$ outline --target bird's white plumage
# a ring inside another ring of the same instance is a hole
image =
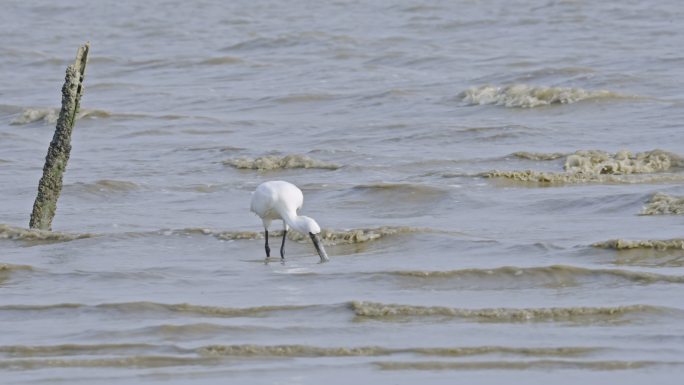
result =
[[[265,228],[268,229],[272,220],[283,220],[286,230],[289,224],[286,218],[296,218],[298,209],[299,211],[303,205],[303,194],[299,188],[289,182],[281,181],[269,181],[258,186],[252,196],[251,203],[251,211],[261,217]]]
[[[268,230],[273,220],[282,220],[285,232],[290,228],[300,233],[310,236],[321,258],[321,262],[327,262],[328,258],[319,236],[321,229],[317,222],[311,218],[298,215],[298,211],[303,207],[303,193],[299,188],[289,182],[281,181],[271,181],[260,184],[252,194],[250,209],[262,219],[265,231],[265,237],[266,241],[265,245],[267,257],[270,255],[270,249],[268,245]],[[283,237],[283,242],[281,248],[281,257],[284,257],[283,250],[285,243],[285,237]]]

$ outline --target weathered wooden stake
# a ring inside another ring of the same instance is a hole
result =
[[[63,175],[65,171],[70,154],[71,146],[70,142],[72,131],[80,105],[80,99],[83,93],[83,84],[89,48],[89,42],[79,48],[74,64],[67,66],[65,81],[62,90],[62,106],[56,126],[55,132],[49,147],[43,171],[43,175],[39,183],[37,195],[34,204],[29,226],[33,229],[51,230],[51,224],[56,211],[56,206],[62,187]]]

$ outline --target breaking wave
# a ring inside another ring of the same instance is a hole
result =
[[[376,303],[372,302],[352,301],[351,307],[357,317],[387,320],[404,317],[445,317],[472,320],[480,322],[537,322],[566,321],[570,322],[587,320],[591,322],[620,320],[628,315],[644,315],[661,314],[675,309],[646,305],[634,305],[607,307],[567,307],[545,308],[504,308],[470,309],[433,306],[419,306]]]
[[[579,151],[567,157],[564,166],[565,171],[573,173],[602,174],[624,175],[629,174],[650,173],[663,172],[675,167],[684,167],[684,158],[662,150],[657,149],[655,150],[633,154],[628,151],[620,151],[614,154],[602,151],[593,150],[587,151]]]
[[[34,242],[62,242],[94,237],[94,234],[84,233],[81,234],[56,232],[34,229],[28,229],[12,226],[5,224],[0,224],[0,239],[4,239]]]
[[[682,239],[652,240],[629,240],[615,239],[591,244],[595,247],[619,250],[640,249],[651,249],[663,251],[670,250],[684,250],[684,238]]]
[[[364,243],[402,234],[433,232],[437,231],[432,229],[395,226],[384,226],[375,228],[365,228],[344,230],[322,229],[320,237],[325,245],[352,244]],[[69,233],[55,232],[33,229],[27,229],[4,224],[0,224],[0,239],[38,243],[45,242],[63,242],[106,235],[107,234],[77,233]],[[215,230],[208,228],[187,228],[176,230],[169,229],[150,232],[140,232],[124,233],[125,236],[135,237],[155,235],[170,236],[184,236],[203,235],[212,236],[220,240],[232,241],[239,240],[254,240],[263,239],[263,232],[247,231],[229,231]],[[287,235],[288,239],[292,241],[305,243],[310,241],[309,237],[290,230]],[[272,231],[268,233],[276,237],[282,236],[282,231]],[[100,184],[89,186],[97,189]]]
[[[364,243],[402,234],[433,232],[439,232],[433,229],[396,226],[383,226],[375,228],[364,228],[344,230],[322,229],[319,237],[325,245],[352,244]],[[27,229],[0,223],[0,240],[4,239],[31,243],[54,242],[63,242],[108,235],[101,233],[97,234],[89,233],[71,233],[55,232],[33,229]],[[246,231],[225,231],[197,227],[199,228],[171,229],[166,229],[148,232],[132,232],[122,234],[127,237],[154,236],[185,236],[204,235],[227,241],[264,239],[264,232]],[[100,181],[93,184],[82,185],[86,191],[102,192],[106,187],[115,192],[138,188],[138,185],[129,182],[111,181]],[[290,230],[287,234],[288,240],[305,243],[310,242],[310,237]],[[276,237],[282,236],[282,231],[270,231],[269,234]]]
[[[407,227],[403,227],[383,226],[385,227],[359,229],[341,230],[322,229],[320,236],[321,240],[327,245],[363,243],[380,239],[385,237],[402,234],[422,232],[428,232],[432,230],[426,229]],[[254,240],[263,238],[263,232],[241,231],[243,232],[227,231],[217,231],[206,228],[190,228],[179,230],[163,230],[161,234],[168,235],[210,235],[222,240]],[[300,234],[294,231],[290,231],[287,235],[290,240],[298,242],[306,242],[310,241],[309,236]],[[282,231],[269,231],[269,234],[276,237],[282,236]]]
[[[168,236],[173,235],[189,236],[194,235],[210,235],[222,240],[254,240],[263,238],[263,233],[250,231],[218,231],[207,228],[185,228],[187,229],[175,230],[162,230],[157,233]]]
[[[391,236],[410,233],[425,232],[430,230],[410,227],[399,227],[385,226],[385,227],[363,229],[337,230],[322,229],[320,237],[326,245],[345,244],[352,244],[368,242]],[[292,240],[304,241],[308,240],[308,237],[298,233],[292,232]]]
[[[589,91],[579,88],[553,87],[542,87],[523,84],[515,84],[506,86],[496,86],[488,85],[477,87],[472,87],[465,91],[461,94],[462,100],[467,103],[473,105],[496,105],[511,108],[530,108],[555,104],[569,104],[585,100],[598,99],[606,99],[625,98],[625,96],[605,90]]]
[[[304,155],[288,155],[284,156],[267,156],[259,157],[254,159],[246,158],[230,159],[223,162],[226,165],[239,169],[248,169],[266,171],[284,169],[309,168],[335,170],[341,167],[337,165],[316,160]]]
[[[643,215],[662,215],[675,214],[679,215],[684,214],[684,196],[671,196],[660,193],[656,193],[651,198],[640,214]]]
[[[684,182],[684,175],[676,174],[650,175],[639,175],[635,176],[619,175],[606,175],[552,172],[542,172],[530,170],[520,171],[492,170],[477,175],[486,178],[503,178],[519,182],[528,182],[550,184],[569,184],[592,183],[613,183],[617,184],[640,183],[644,184],[661,183],[679,183]]]
[[[55,124],[59,117],[60,109],[52,108],[26,108],[16,117],[9,123],[12,125],[24,125],[36,122],[42,122],[45,124]],[[92,118],[106,118],[111,116],[111,113],[101,110],[96,110],[80,109],[76,117],[77,119]]]
[[[546,172],[530,170],[518,171],[494,170],[478,174],[483,177],[490,178],[500,177],[518,181],[557,184],[587,183],[591,182],[608,183],[647,183],[684,181],[684,176],[679,174],[658,174],[676,168],[684,167],[684,158],[666,151],[656,150],[633,154],[627,151],[621,151],[614,154],[601,151],[578,151],[567,156],[564,163],[564,172]],[[558,159],[558,154],[517,153],[513,155],[523,158],[537,160],[549,160]]]

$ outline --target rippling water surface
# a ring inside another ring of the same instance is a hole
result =
[[[678,2],[510,1],[345,2],[201,1],[97,2],[4,1],[0,21],[0,321],[0,368],[4,384],[246,383],[453,383],[454,379],[476,383],[679,383],[684,372],[684,142],[681,132],[684,112],[683,6]],[[85,93],[73,138],[73,148],[52,233],[25,230],[54,128],[65,69],[83,42],[92,42]],[[283,179],[299,185],[305,193],[304,213],[319,221],[331,262],[321,265],[308,238],[289,233],[286,262],[264,260],[261,221],[248,211],[250,193],[261,181]]]

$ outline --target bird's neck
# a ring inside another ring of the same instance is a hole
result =
[[[304,228],[304,223],[301,217],[296,214],[296,212],[286,212],[281,214],[282,218],[288,226],[299,233],[306,234],[306,230]]]

